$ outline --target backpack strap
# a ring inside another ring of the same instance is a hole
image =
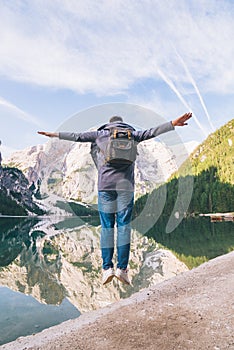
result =
[[[116,129],[114,129],[113,134],[113,138],[116,139],[117,137],[118,130]]]
[[[126,135],[127,133],[127,137],[130,141],[132,138],[132,134],[131,130],[119,127],[120,128],[116,127],[115,128],[111,128],[107,129],[110,130],[111,134],[112,134],[114,139],[116,139],[119,133],[120,135],[121,133]]]

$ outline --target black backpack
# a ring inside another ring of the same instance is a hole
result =
[[[114,127],[104,125],[97,130],[108,129],[110,134],[105,147],[106,148],[100,149],[95,142],[91,144],[91,155],[96,167],[97,167],[97,153],[101,151],[103,153],[105,162],[109,164],[116,165],[129,165],[133,163],[136,159],[137,154],[137,143],[135,142],[132,134],[133,128],[131,129],[126,127],[112,126]]]
[[[104,155],[105,162],[113,165],[118,164],[122,165],[127,164],[132,164],[136,160],[137,152],[137,145],[132,134],[132,130],[127,128],[123,128],[115,126],[116,127],[109,127],[110,135],[105,150],[101,150]]]

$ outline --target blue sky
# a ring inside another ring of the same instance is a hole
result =
[[[195,140],[201,142],[210,133],[234,117],[233,95],[234,91],[234,49],[233,38],[234,2],[225,0],[153,0],[118,0],[85,1],[77,0],[33,0],[9,1],[0,0],[0,137],[3,156],[7,157],[12,151],[47,141],[36,134],[37,130],[55,131],[73,115],[77,115],[79,129],[79,112],[94,106],[114,104],[118,113],[118,103],[132,104],[153,110],[166,120],[171,120],[188,111],[192,111],[194,116],[188,127],[177,130],[184,142]],[[80,122],[81,131],[93,124],[98,125],[102,118],[98,115]],[[142,118],[141,127],[150,125]]]

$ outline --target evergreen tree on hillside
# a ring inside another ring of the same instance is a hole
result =
[[[207,139],[200,145],[199,145],[181,167],[178,172],[174,174],[174,177],[177,177],[181,175],[188,175],[189,166],[192,166],[193,175],[199,175],[203,171],[209,170],[209,175],[211,180],[216,181],[218,178],[220,182],[227,183],[234,185],[234,163],[233,159],[234,135],[234,118],[226,124],[215,132],[209,135]]]
[[[0,214],[3,215],[22,216],[27,215],[27,211],[15,201],[9,197],[1,188],[0,191]]]

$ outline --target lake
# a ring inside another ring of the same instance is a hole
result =
[[[184,220],[171,234],[165,233],[165,222],[161,218],[145,237],[139,233],[141,229],[136,227],[133,231],[130,265],[135,277],[133,286],[124,286],[114,281],[110,285],[103,287],[101,283],[101,259],[99,245],[100,226],[98,218],[61,217],[29,218],[0,217],[0,346],[21,336],[32,334],[69,319],[76,318],[82,313],[102,307],[122,298],[128,297],[142,288],[147,286],[147,274],[142,267],[147,252],[151,252],[162,246],[174,252],[176,256],[191,268],[219,255],[224,254],[234,249],[234,237],[233,222],[210,222],[210,218],[192,218]]]

